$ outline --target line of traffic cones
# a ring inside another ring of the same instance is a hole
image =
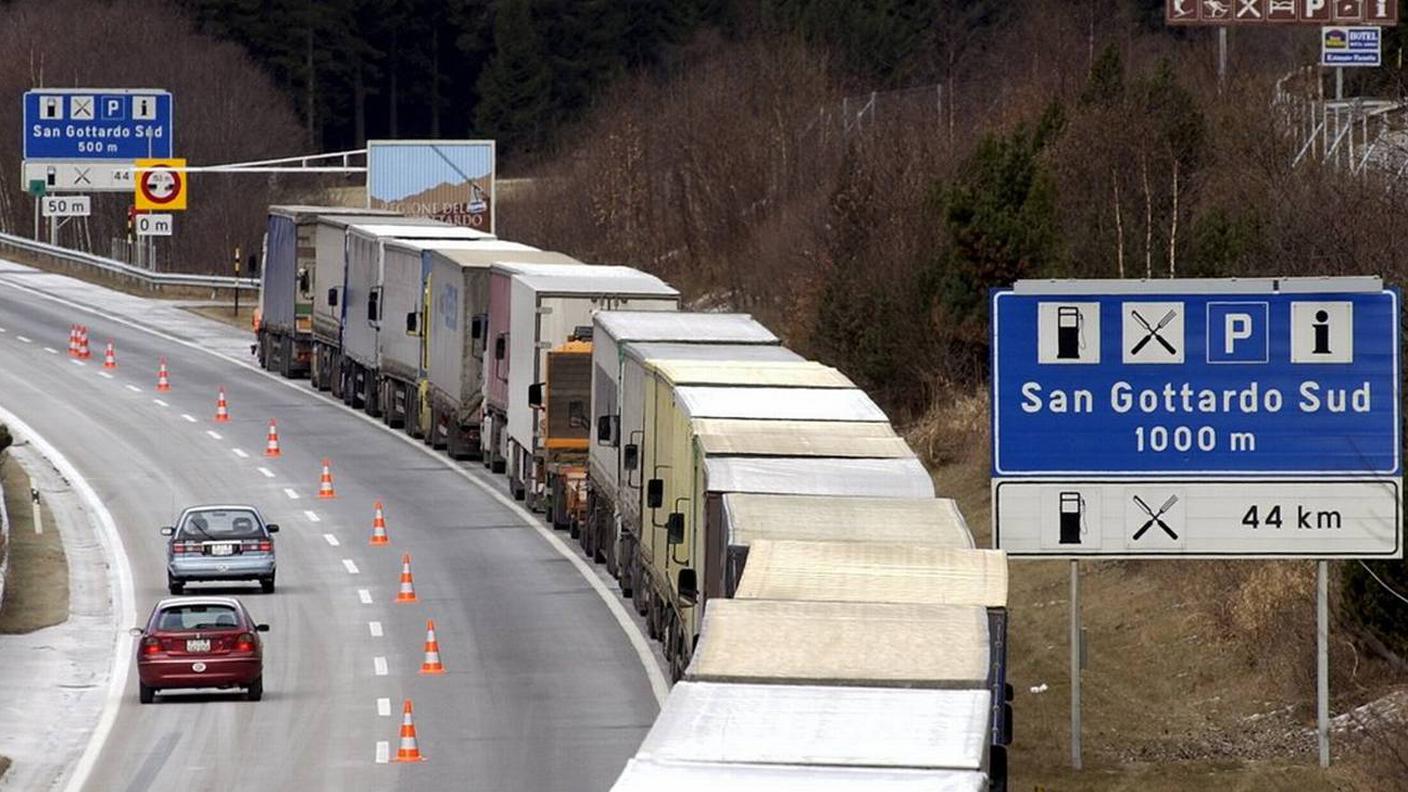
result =
[[[167,367],[166,358],[160,358],[159,369],[157,377],[156,392],[171,392],[171,387]]]
[[[88,327],[76,324],[71,326],[70,342],[69,346],[70,356],[78,359],[85,360],[91,358],[88,335]]]
[[[322,459],[322,470],[317,497],[321,499],[331,499],[336,497],[331,470],[330,460],[327,458]]]
[[[266,448],[264,454],[265,457],[274,458],[281,456],[281,451],[277,426],[275,419],[270,419],[268,429],[266,444]]]
[[[387,531],[382,502],[378,500],[374,502],[374,517],[373,521],[372,534],[369,541],[370,545],[377,546],[389,544],[389,537]]]
[[[230,419],[225,389],[222,386],[219,390],[215,417],[214,421],[218,423],[227,423]]]

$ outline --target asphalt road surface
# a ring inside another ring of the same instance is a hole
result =
[[[229,694],[180,694],[140,706],[134,669],[115,723],[85,788],[118,792],[207,789],[332,790],[607,790],[657,714],[656,698],[639,656],[617,620],[579,571],[506,505],[444,464],[342,408],[226,361],[131,327],[16,290],[0,281],[0,402],[70,458],[113,514],[131,563],[139,621],[165,593],[165,540],[158,532],[183,506],[205,502],[252,502],[277,524],[278,591],[264,596],[256,586],[189,586],[187,592],[236,592],[259,620],[272,625],[265,644],[265,699],[255,704]],[[423,764],[379,762],[378,745],[395,757],[403,698],[413,699]],[[435,619],[445,676],[419,675],[427,618]],[[79,366],[66,355],[69,325],[88,324],[94,357]],[[395,604],[402,552],[412,553],[418,604]],[[385,503],[391,546],[368,546],[374,499]],[[316,498],[322,457],[332,459],[337,499]],[[278,419],[283,455],[263,458],[267,422]],[[224,385],[229,398],[231,423],[214,423],[217,388]],[[174,390],[155,393],[157,361],[166,356]],[[101,352],[110,337],[116,344],[118,369],[104,372]]]

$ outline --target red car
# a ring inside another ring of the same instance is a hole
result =
[[[262,699],[262,643],[259,633],[268,632],[268,624],[257,624],[239,599],[231,597],[190,597],[163,598],[154,608],[145,628],[133,628],[131,633],[138,638],[136,656],[139,679],[139,698],[142,703],[152,703],[159,690],[202,688],[243,688],[250,702]]]

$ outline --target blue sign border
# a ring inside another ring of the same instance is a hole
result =
[[[21,142],[22,159],[26,161],[54,161],[87,162],[113,161],[128,162],[144,158],[168,158],[174,155],[174,98],[169,91],[162,89],[82,88],[37,88],[26,91],[21,98],[22,111]],[[95,141],[118,144],[118,152],[85,152],[78,149],[79,138],[65,135],[55,138],[36,137],[33,133],[35,126],[62,128],[77,123],[103,131],[126,130],[127,134],[115,140],[104,135],[94,137]],[[133,97],[155,97],[154,118],[149,120],[133,120],[124,112],[121,118],[101,118],[98,109],[106,99],[120,99],[128,103]],[[48,96],[65,97],[64,119],[46,120],[39,117],[40,98]],[[71,113],[70,96],[94,98],[93,118],[75,121],[68,117]],[[139,136],[135,131],[139,128],[161,129],[161,137]]]

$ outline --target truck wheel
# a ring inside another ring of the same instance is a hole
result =
[[[293,378],[293,338],[285,336],[280,340],[279,349],[279,373],[286,378]]]

